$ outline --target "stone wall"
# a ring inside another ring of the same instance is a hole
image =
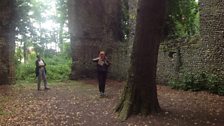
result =
[[[167,84],[169,81],[177,78],[183,74],[188,73],[197,73],[202,72],[204,71],[202,61],[201,52],[201,48],[202,44],[200,40],[196,39],[194,44],[188,42],[183,44],[178,47],[169,48],[168,50],[163,48],[166,48],[166,45],[161,44],[160,46],[157,68],[158,66],[157,73],[157,82],[161,84]]]
[[[176,69],[177,65],[177,57],[171,58],[170,59],[168,50],[165,54],[161,49],[160,52],[158,66],[158,71],[157,75],[159,83],[166,83],[173,78],[177,78],[180,75],[187,72],[195,73],[206,72],[210,74],[214,74],[219,76],[219,77],[224,79],[224,0],[200,0],[200,36],[201,40],[198,41],[194,44],[190,44],[184,45],[180,47],[181,57],[181,70],[177,73]]]
[[[15,8],[14,3],[15,5],[15,0],[1,0],[0,3],[0,84],[10,84],[14,83],[15,79],[15,75],[14,60],[14,48],[15,50],[14,37],[15,36],[14,29],[15,29],[14,24],[15,11],[14,10]]]
[[[206,71],[219,75],[224,78],[224,1],[222,0],[200,0],[200,21],[201,35],[203,43],[202,48],[203,54],[202,52],[203,61]]]

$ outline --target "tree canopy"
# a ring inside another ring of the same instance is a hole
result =
[[[19,61],[24,60],[25,63],[28,58],[29,51],[33,51],[37,54],[40,54],[46,56],[51,55],[58,52],[64,53],[68,53],[66,48],[69,46],[66,46],[70,40],[69,41],[68,27],[67,0],[47,0],[49,1],[41,0],[17,0],[17,25],[16,30],[17,34],[16,39],[16,55]]]

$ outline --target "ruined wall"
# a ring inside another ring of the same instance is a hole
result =
[[[69,0],[68,4],[69,10],[69,25],[71,37],[71,41],[72,55],[73,61],[72,68],[71,79],[76,79],[90,77],[90,78],[95,76],[96,64],[91,61],[91,59],[97,57],[100,50],[105,50],[109,58],[112,62],[113,66],[110,71],[110,75],[115,77],[115,75],[124,75],[118,70],[120,66],[125,65],[120,62],[118,54],[125,54],[125,51],[118,47],[123,47],[120,42],[121,38],[121,15],[120,17],[121,11],[121,0],[79,0]]]
[[[202,49],[203,53],[202,52],[203,61],[205,68],[208,72],[213,73],[217,75],[219,75],[224,78],[224,1],[222,0],[201,0],[200,3],[200,22],[201,34],[203,45]]]
[[[189,43],[180,47],[181,59],[182,64],[180,68],[180,72],[176,74],[177,61],[176,52],[173,58],[169,57],[169,51],[164,52],[162,47],[159,54],[158,69],[157,75],[159,83],[166,83],[173,78],[177,78],[180,75],[188,72],[195,73],[206,72],[210,74],[214,74],[219,76],[220,78],[224,78],[224,0],[200,0],[200,34],[201,40],[199,40],[193,44]],[[177,50],[170,50],[175,52]]]
[[[166,46],[166,45],[161,44],[160,47],[158,59],[157,70],[157,82],[161,84],[166,84],[170,81],[177,78],[183,74],[190,73],[199,73],[204,71],[202,63],[201,50],[202,43],[201,42],[199,39],[196,39],[194,43],[190,43],[188,42],[184,43],[177,48],[178,47],[175,47],[167,49]]]
[[[14,3],[15,5],[15,0],[1,0],[0,3],[0,84],[10,84],[14,83],[15,79],[14,58],[14,51],[15,47],[14,40],[15,33],[14,32],[14,20],[15,8]]]

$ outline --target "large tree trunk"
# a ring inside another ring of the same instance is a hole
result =
[[[92,63],[91,59],[97,56],[99,51],[102,50],[106,51],[107,55],[110,56],[113,54],[114,47],[118,46],[116,43],[120,38],[121,34],[120,29],[120,19],[121,5],[120,7],[121,0],[68,0],[69,27],[71,39],[72,63],[71,79],[75,80],[85,78],[91,78],[95,77],[95,64]]]
[[[156,78],[156,69],[158,52],[159,46],[162,36],[162,29],[164,20],[165,10],[165,0],[140,0],[138,6],[136,31],[135,41],[134,41],[132,54],[131,61],[131,65],[129,70],[128,81],[124,89],[121,100],[116,109],[119,114],[120,119],[124,120],[131,114],[136,114],[140,113],[146,115],[152,112],[159,112],[160,108],[157,97]]]
[[[15,79],[14,62],[14,58],[15,40],[15,31],[14,33],[15,27],[15,23],[14,25],[15,19],[15,5],[16,1],[14,0],[1,0],[0,3],[0,84],[9,84],[13,83]]]

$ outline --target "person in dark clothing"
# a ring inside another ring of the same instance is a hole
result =
[[[37,59],[35,63],[36,65],[36,69],[35,70],[37,79],[38,77],[37,89],[40,90],[40,88],[41,80],[45,81],[44,82],[45,91],[46,90],[50,89],[47,87],[46,71],[46,66],[45,68],[46,64],[43,59],[40,59],[42,58],[38,55],[37,54]]]
[[[108,67],[109,67],[111,63],[110,62],[107,58],[104,51],[100,51],[99,56],[99,57],[92,59],[94,60],[92,61],[97,63],[97,71],[99,84],[99,88],[100,96],[104,96],[105,90],[106,79],[107,77]]]

